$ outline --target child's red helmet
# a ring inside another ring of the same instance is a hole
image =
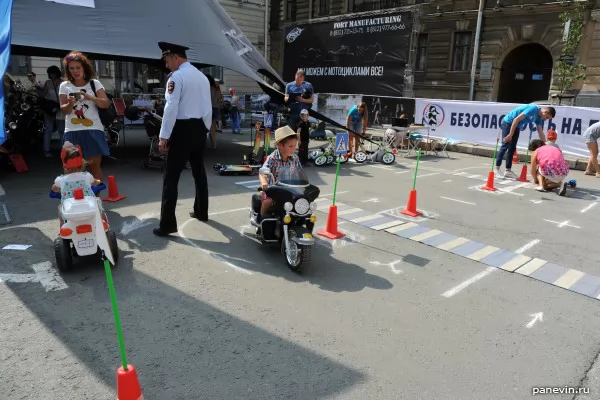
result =
[[[557,138],[557,134],[553,129],[549,129],[547,135],[547,139],[550,140],[556,140]]]
[[[83,164],[83,159],[81,147],[78,145],[76,146],[71,143],[66,141],[61,151],[61,159],[63,163],[63,167],[66,169],[74,169],[81,168]],[[65,159],[68,150],[73,147],[77,147],[79,155],[77,157],[66,160]]]

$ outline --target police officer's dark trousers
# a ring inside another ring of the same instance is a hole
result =
[[[163,180],[163,186],[160,229],[171,234],[177,231],[177,223],[175,212],[178,195],[178,185],[181,173],[185,167],[186,161],[190,162],[195,185],[195,199],[193,211],[198,219],[208,220],[208,193],[206,172],[204,166],[204,154],[208,132],[202,119],[188,119],[184,120],[177,120],[168,143],[168,153]]]

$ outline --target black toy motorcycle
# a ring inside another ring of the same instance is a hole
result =
[[[278,174],[278,181],[266,188],[265,193],[273,202],[271,215],[260,217],[261,201],[261,194],[253,194],[252,199],[250,217],[251,225],[257,228],[256,234],[261,243],[278,243],[289,268],[299,274],[310,261],[312,248],[315,242],[313,235],[313,230],[316,219],[315,211],[317,207],[315,201],[320,193],[319,188],[310,184],[304,170],[292,167],[282,167]],[[259,174],[267,176],[272,180],[273,176],[269,168],[264,167],[259,169]]]

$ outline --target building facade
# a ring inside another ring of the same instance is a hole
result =
[[[141,93],[164,92],[163,86],[166,80],[166,75],[164,71],[154,65],[130,62],[117,62],[109,60],[95,60],[98,78],[103,84],[108,92],[118,96],[124,93]],[[268,27],[266,23],[268,16],[265,5],[268,0],[219,0],[223,7],[254,46],[264,55],[269,56],[264,50],[268,44]],[[62,68],[62,59],[56,58],[16,55],[11,55],[7,72],[16,79],[23,83],[28,82],[26,76],[29,71],[33,71],[42,83],[47,79],[46,69],[53,64]],[[260,87],[252,80],[238,73],[218,67],[204,69],[204,73],[210,73],[213,77],[218,78],[224,91],[234,87],[238,93],[248,93],[261,92]],[[157,45],[157,59],[160,53]]]
[[[328,17],[378,10],[414,6],[418,16],[418,31],[411,49],[414,58],[413,93],[415,97],[468,100],[475,42],[479,0],[273,0],[272,11],[278,14],[280,23],[271,27],[272,64],[280,73],[283,68],[283,40],[286,27]],[[563,27],[559,16],[569,5],[569,1],[535,0],[484,0],[484,5],[474,89],[474,100],[508,102],[550,101],[551,96],[557,92],[553,80],[563,44]],[[584,37],[574,61],[587,65],[587,77],[573,86],[577,105],[600,107],[600,2],[591,1],[584,21]],[[283,77],[287,82],[294,77]]]

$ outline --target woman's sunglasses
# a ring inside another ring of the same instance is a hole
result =
[[[67,62],[75,60],[79,61],[80,59],[81,61],[81,56],[77,55],[69,55],[65,57],[65,59]]]

